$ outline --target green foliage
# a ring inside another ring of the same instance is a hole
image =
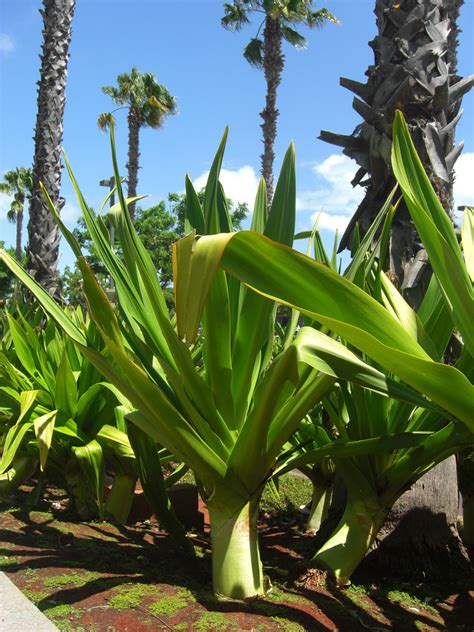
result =
[[[4,305],[6,300],[7,300],[11,297],[14,290],[15,284],[15,275],[11,271],[4,263],[0,261],[0,307]],[[6,249],[6,252],[12,256],[15,256],[15,248],[11,247]],[[3,249],[6,243],[0,240],[0,248]],[[26,263],[26,258],[25,256],[22,263]]]
[[[89,340],[66,314],[4,253],[2,256],[92,363],[131,401],[136,410],[126,415],[130,424],[151,440],[142,443],[141,455],[152,473],[153,441],[163,446],[193,469],[211,512],[214,585],[216,592],[239,598],[262,593],[265,589],[255,530],[258,499],[282,449],[303,418],[339,381],[349,380],[386,395],[392,393],[409,401],[426,402],[422,397],[363,361],[339,342],[310,327],[303,327],[282,346],[277,357],[272,361],[277,288],[299,290],[301,268],[295,270],[294,259],[301,259],[292,249],[296,211],[295,158],[293,145],[287,151],[271,207],[267,207],[264,183],[260,184],[251,225],[264,233],[234,233],[229,208],[219,180],[227,132],[225,133],[211,168],[202,204],[189,179],[186,183],[185,230],[196,229],[203,236],[198,239],[190,232],[174,247],[177,319],[169,312],[151,255],[139,238],[131,220],[120,184],[116,187],[119,201],[108,213],[121,253],[111,246],[105,221],[91,212],[67,164],[91,238],[116,287],[118,312],[113,310],[91,269],[82,258],[79,244],[50,203],[51,210],[78,259],[91,313],[108,351],[99,353],[97,341]],[[405,351],[414,347],[402,326],[373,299],[334,272],[312,265],[302,294],[330,317],[337,297],[339,318],[349,307],[352,324],[374,329],[385,340],[394,338]],[[343,440],[334,446],[340,455],[419,444],[425,437],[402,433],[394,437],[375,437],[361,446]],[[235,282],[233,278],[216,267],[220,264],[241,278],[256,271],[250,285],[261,291],[260,284],[272,283],[272,290],[262,297]],[[111,138],[115,180],[119,182],[113,132]],[[313,283],[322,275],[315,300]],[[237,264],[242,255],[246,262]]]
[[[296,48],[305,48],[307,44],[306,38],[292,27],[299,25],[312,29],[322,27],[326,22],[339,23],[336,17],[325,8],[315,9],[313,0],[292,0],[291,2],[279,0],[235,0],[231,3],[224,3],[224,17],[220,20],[223,27],[232,31],[239,31],[246,25],[250,23],[250,15],[255,14],[265,16],[261,22],[256,36],[251,39],[244,49],[244,57],[252,65],[262,68],[264,61],[264,41],[259,35],[266,17],[278,22],[281,35],[281,38]]]
[[[177,114],[177,102],[164,85],[158,83],[153,73],[142,73],[136,68],[132,68],[131,72],[118,75],[117,80],[117,86],[106,86],[102,88],[103,92],[111,97],[114,102],[134,110],[138,120],[139,127],[160,128],[166,116]],[[108,127],[113,119],[112,114],[100,114],[98,122],[99,126],[102,130]]]
[[[15,316],[7,312],[8,329],[4,333],[0,363],[0,415],[5,421],[2,453],[0,463],[0,488],[3,494],[22,483],[21,472],[30,477],[32,469],[28,463],[39,461],[40,469],[62,481],[75,499],[77,511],[86,517],[102,511],[104,460],[102,447],[95,439],[106,424],[115,425],[115,410],[119,402],[111,386],[103,382],[101,374],[78,351],[52,320],[46,321],[41,310],[37,309],[32,318],[16,309]],[[96,327],[77,310],[68,312],[86,339],[99,341]],[[116,428],[111,431],[127,442],[125,434]],[[104,443],[110,446],[110,442],[103,438]]]
[[[13,196],[9,211],[7,213],[8,220],[14,223],[18,214],[23,212],[25,203],[31,195],[32,188],[33,184],[32,179],[32,170],[22,167],[18,167],[14,170],[8,171],[3,174],[3,182],[0,183],[0,192]]]
[[[166,301],[170,308],[173,304],[172,289],[173,272],[172,267],[172,244],[185,235],[186,194],[170,193],[167,200],[147,209],[138,206],[136,210],[135,228],[142,242],[149,253],[160,279],[160,284],[165,293]],[[89,265],[104,288],[109,287],[109,276],[105,266],[98,255],[92,239],[87,229],[84,219],[80,218],[73,233],[82,250],[86,255]],[[76,264],[73,270],[66,266],[62,276],[63,296],[68,304],[76,305],[80,304],[86,305],[82,288],[82,276]],[[228,198],[227,202],[234,231],[240,230],[242,221],[247,217],[249,211],[246,204],[235,203]],[[203,204],[205,196],[204,189],[197,194],[199,202]],[[121,251],[119,245],[116,250],[120,256]]]

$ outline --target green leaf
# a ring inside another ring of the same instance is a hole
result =
[[[255,233],[242,232],[236,234],[205,237],[197,242],[190,261],[191,270],[197,262],[201,276],[195,281],[202,286],[194,290],[201,293],[209,284],[218,264],[256,291],[273,300],[277,300],[297,309],[326,326],[378,362],[382,367],[398,376],[407,384],[427,396],[473,430],[472,407],[473,387],[465,377],[453,367],[434,362],[407,330],[376,301],[351,283],[326,267],[284,246]],[[176,313],[182,333],[191,335],[197,330],[199,301],[186,315]],[[205,301],[205,293],[199,300]]]
[[[56,418],[58,411],[55,410],[36,418],[33,423],[39,451],[40,461],[40,467],[41,471],[44,471],[53,435]]]
[[[103,519],[103,497],[105,477],[105,471],[102,448],[95,439],[85,445],[72,448],[72,452],[83,474],[85,483],[92,490],[98,506],[100,519]]]
[[[65,413],[67,417],[74,418],[76,414],[78,401],[77,384],[73,373],[70,366],[66,350],[64,350],[60,365],[59,364],[56,380],[55,403],[58,410],[60,410]]]
[[[128,435],[134,452],[136,456],[140,481],[146,497],[160,523],[177,542],[181,547],[189,553],[194,554],[194,548],[186,536],[185,529],[176,517],[167,494],[159,455],[155,444],[152,439],[135,425],[129,424]]]
[[[474,208],[470,207],[465,207],[463,217],[461,234],[462,240],[462,244],[466,267],[472,282],[474,282]]]
[[[396,111],[393,129],[392,160],[393,170],[402,190],[408,209],[430,259],[430,263],[437,278],[454,322],[462,334],[464,343],[474,356],[474,299],[471,280],[465,265],[452,223],[442,206],[424,170],[408,131],[408,128],[401,113]]]

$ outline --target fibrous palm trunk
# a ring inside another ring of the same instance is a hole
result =
[[[323,131],[319,138],[344,148],[344,153],[355,160],[360,165],[352,184],[366,187],[366,193],[351,221],[341,242],[341,250],[349,245],[356,222],[364,233],[384,202],[395,182],[391,169],[390,160],[392,122],[396,108],[403,111],[420,157],[447,213],[452,214],[453,165],[462,151],[463,144],[454,145],[455,129],[461,115],[460,107],[463,95],[473,86],[474,76],[462,80],[456,73],[457,20],[463,0],[398,0],[377,0],[375,10],[377,20],[378,34],[370,44],[374,51],[375,62],[366,71],[367,83],[341,78],[341,85],[356,93],[352,106],[364,120],[351,135],[346,136]],[[409,297],[412,290],[416,295],[426,265],[426,259],[407,211],[402,205],[396,213],[391,238],[389,268]]]
[[[27,267],[36,280],[52,294],[57,294],[59,287],[57,274],[60,234],[57,226],[43,200],[39,185],[42,182],[59,212],[64,204],[64,199],[60,197],[61,171],[61,149],[63,130],[63,117],[66,98],[65,93],[67,74],[68,54],[71,36],[71,29],[76,0],[43,0],[43,8],[40,12],[43,17],[43,38],[38,96],[38,108],[35,132],[35,150],[33,170],[33,181],[28,228]]]
[[[139,162],[139,142],[140,122],[139,113],[136,108],[132,106],[129,110],[128,117],[128,129],[129,133],[128,142],[128,161],[127,165],[128,173],[128,198],[135,197],[137,193],[137,189]],[[131,219],[135,220],[135,203],[132,203],[128,206]]]
[[[281,75],[284,64],[284,57],[282,53],[282,37],[279,19],[267,16],[265,21],[264,36],[263,67],[267,87],[265,109],[259,114],[263,120],[262,124],[264,151],[261,157],[261,163],[262,175],[266,184],[268,201],[271,202],[273,195],[273,178],[274,146],[277,130],[277,121],[279,112],[276,106],[277,90],[281,80]]]
[[[23,222],[24,214],[22,208],[16,212],[16,250],[15,248],[16,256],[16,260],[21,263],[22,257],[22,238]]]

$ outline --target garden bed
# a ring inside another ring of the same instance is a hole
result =
[[[274,588],[267,598],[244,603],[216,599],[212,593],[208,532],[193,534],[199,558],[190,560],[180,555],[169,538],[152,522],[139,523],[132,527],[118,527],[102,522],[78,523],[63,505],[60,490],[52,490],[40,506],[41,511],[2,505],[0,516],[0,567],[20,589],[62,630],[80,632],[138,632],[157,629],[170,630],[340,630],[344,632],[363,630],[472,630],[472,599],[468,579],[459,577],[457,584],[443,585],[411,584],[371,577],[371,584],[356,583],[344,590],[337,589],[318,572],[310,572],[295,583],[295,565],[312,551],[312,538],[302,533],[289,512],[283,525],[261,524],[262,557]]]

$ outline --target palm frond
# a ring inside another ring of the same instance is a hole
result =
[[[309,28],[320,28],[328,21],[339,26],[340,22],[337,17],[328,10],[324,8],[315,11],[309,11],[306,16],[306,23]]]
[[[239,31],[244,26],[250,22],[247,14],[249,10],[242,2],[237,1],[232,4],[228,3],[224,3],[224,7],[225,15],[222,17],[221,22],[222,26],[227,29],[233,31]]]
[[[258,38],[252,38],[244,49],[243,54],[246,60],[252,65],[258,68],[261,68],[263,64],[263,41]]]
[[[298,49],[302,49],[306,48],[307,44],[307,39],[295,30],[281,23],[280,27],[283,38],[291,45]]]
[[[111,123],[115,123],[115,120],[113,114],[109,113],[102,113],[98,116],[97,123],[98,126],[101,131],[105,131],[110,127]]]

